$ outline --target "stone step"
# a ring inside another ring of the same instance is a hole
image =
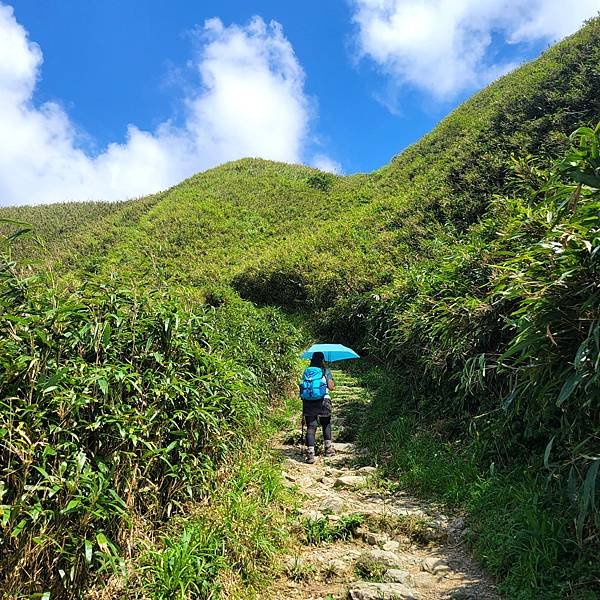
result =
[[[400,583],[383,583],[361,582],[351,586],[348,591],[349,598],[352,600],[413,600],[417,598],[415,594],[411,589]]]

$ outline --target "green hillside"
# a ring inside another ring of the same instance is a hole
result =
[[[505,191],[510,156],[535,155],[548,160],[568,148],[568,134],[581,125],[594,125],[600,113],[598,27],[596,20],[572,38],[549,50],[539,59],[498,80],[458,108],[425,137],[373,174],[345,177],[330,176],[305,167],[248,159],[227,164],[192,177],[161,195],[114,205],[89,205],[67,220],[76,222],[65,230],[52,224],[66,221],[63,216],[69,205],[0,210],[0,214],[34,223],[39,237],[48,240],[49,254],[64,258],[66,248],[75,248],[75,256],[67,255],[71,266],[87,268],[97,259],[108,262],[109,270],[120,269],[157,278],[188,282],[195,286],[237,276],[238,287],[250,296],[282,303],[297,302],[296,295],[306,293],[316,306],[330,305],[349,289],[368,289],[376,282],[389,281],[396,266],[439,252],[439,239],[453,239],[484,213],[493,195]],[[303,281],[291,286],[288,298],[275,282],[281,272]],[[327,298],[320,298],[317,282],[327,269]]]
[[[37,344],[52,346],[54,325],[43,317],[52,304],[79,305],[61,331],[81,330],[80,313],[100,314],[83,345],[96,350],[93,357],[80,348],[81,381],[96,381],[91,396],[106,396],[96,362],[105,361],[107,370],[116,374],[130,349],[126,344],[100,355],[96,346],[117,313],[104,298],[94,313],[94,298],[69,296],[99,284],[109,297],[124,286],[135,297],[155,289],[160,296],[143,310],[149,324],[171,302],[184,304],[168,310],[186,322],[206,313],[200,336],[188,350],[183,339],[167,365],[158,346],[132,361],[143,383],[149,359],[170,370],[183,355],[208,353],[215,362],[213,378],[231,400],[248,389],[229,390],[224,368],[244,382],[246,376],[264,377],[265,364],[281,353],[286,357],[268,377],[279,384],[292,371],[297,332],[279,313],[250,305],[274,305],[296,323],[303,318],[318,335],[350,344],[370,357],[375,370],[361,374],[376,394],[359,437],[389,474],[414,491],[467,511],[473,551],[501,581],[508,598],[594,598],[600,591],[600,510],[600,173],[600,17],[532,62],[497,81],[456,109],[429,134],[374,173],[339,177],[301,166],[247,158],[199,174],[158,195],[116,204],[88,204],[0,209],[0,217],[32,223],[39,244],[25,237],[15,240],[11,254],[19,263],[4,270],[7,292],[1,314],[27,331],[44,330]],[[30,362],[5,369],[0,376],[1,391],[20,398],[38,397],[39,407],[55,396],[51,372],[67,366],[43,349],[45,362],[38,379],[25,386]],[[54,297],[44,296],[43,284],[19,297],[17,275],[32,258],[59,274]],[[240,448],[228,442],[205,470],[214,474]],[[255,414],[250,411],[229,433],[256,428]],[[7,357],[23,353],[5,326]],[[23,550],[37,535],[25,519]],[[249,322],[248,348],[234,342]],[[85,530],[72,548],[87,548]],[[160,493],[154,504],[158,515],[165,508]],[[18,553],[14,541],[0,551]],[[257,354],[261,341],[269,341],[264,355]],[[43,409],[44,419],[53,420],[52,409]],[[61,515],[71,502],[65,491]],[[196,500],[209,492],[199,484]],[[255,401],[264,408],[270,400],[262,396]],[[55,565],[49,553],[40,564]],[[12,515],[9,526],[18,528],[20,521]],[[170,438],[155,443],[169,449]],[[106,417],[92,413],[90,423]],[[76,572],[85,580],[83,562]],[[30,420],[24,404],[22,421]],[[228,428],[215,422],[215,431]]]

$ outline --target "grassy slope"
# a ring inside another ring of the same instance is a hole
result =
[[[115,240],[114,236],[117,231],[125,232],[126,227],[133,225],[153,206],[162,199],[161,193],[141,199],[123,202],[74,202],[45,205],[0,208],[0,218],[22,222],[31,226],[33,234],[32,238],[21,238],[14,243],[13,255],[16,260],[24,259],[38,261],[47,266],[53,266],[62,261],[67,269],[71,269],[82,264],[84,257],[104,255],[107,249]],[[9,232],[13,228],[8,226],[0,226],[0,232]]]
[[[108,257],[108,269],[120,268],[137,276],[150,271],[159,278],[196,284],[225,280],[248,269],[248,277],[240,284],[250,295],[267,296],[256,279],[268,278],[271,270],[280,270],[281,261],[302,271],[332,266],[372,281],[386,281],[392,273],[385,264],[389,258],[398,266],[439,249],[439,239],[447,241],[482,215],[493,195],[505,188],[508,156],[529,154],[556,156],[567,146],[567,135],[580,124],[592,125],[600,114],[600,20],[595,20],[579,33],[546,52],[541,58],[498,80],[459,107],[426,136],[373,174],[345,177],[323,176],[307,167],[250,159],[233,162],[197,175],[159,195],[115,205],[85,203],[74,212],[71,204],[38,207],[0,209],[0,217],[19,218],[32,222],[48,247],[48,254],[88,268],[94,257]],[[311,296],[319,305],[331,303],[337,297],[328,290],[326,299],[313,297],[319,293],[311,290]],[[376,271],[365,276],[366,266]]]
[[[200,286],[217,281],[226,281],[261,256],[289,240],[300,240],[313,232],[327,227],[331,216],[335,217],[343,212],[344,207],[353,203],[352,194],[361,177],[347,179],[320,175],[317,171],[305,167],[251,159],[247,159],[224,165],[191,178],[176,187],[140,221],[135,235],[113,246],[108,255],[108,268],[136,269],[136,274],[149,273],[151,279],[159,273],[161,280]],[[319,176],[331,190],[327,195],[319,188]],[[317,177],[317,184],[310,179]]]

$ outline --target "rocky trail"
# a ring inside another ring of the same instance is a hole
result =
[[[341,371],[333,371],[337,386],[332,395],[334,408],[333,433],[336,456],[329,458],[323,456],[320,432],[317,441],[317,461],[314,465],[305,464],[300,441],[301,432],[292,425],[279,441],[277,448],[285,457],[283,474],[288,485],[297,489],[302,498],[297,531],[297,545],[285,560],[282,572],[269,594],[270,598],[329,600],[347,598],[354,600],[397,599],[499,599],[492,581],[484,575],[470,556],[464,540],[465,522],[460,516],[450,516],[400,491],[382,479],[377,469],[353,443],[360,415],[369,401],[368,392],[358,384],[357,380]]]

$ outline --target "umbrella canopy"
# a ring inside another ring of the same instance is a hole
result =
[[[301,354],[301,358],[310,359],[315,352],[321,352],[325,355],[325,360],[329,362],[358,358],[361,357],[351,349],[340,344],[315,344]]]

